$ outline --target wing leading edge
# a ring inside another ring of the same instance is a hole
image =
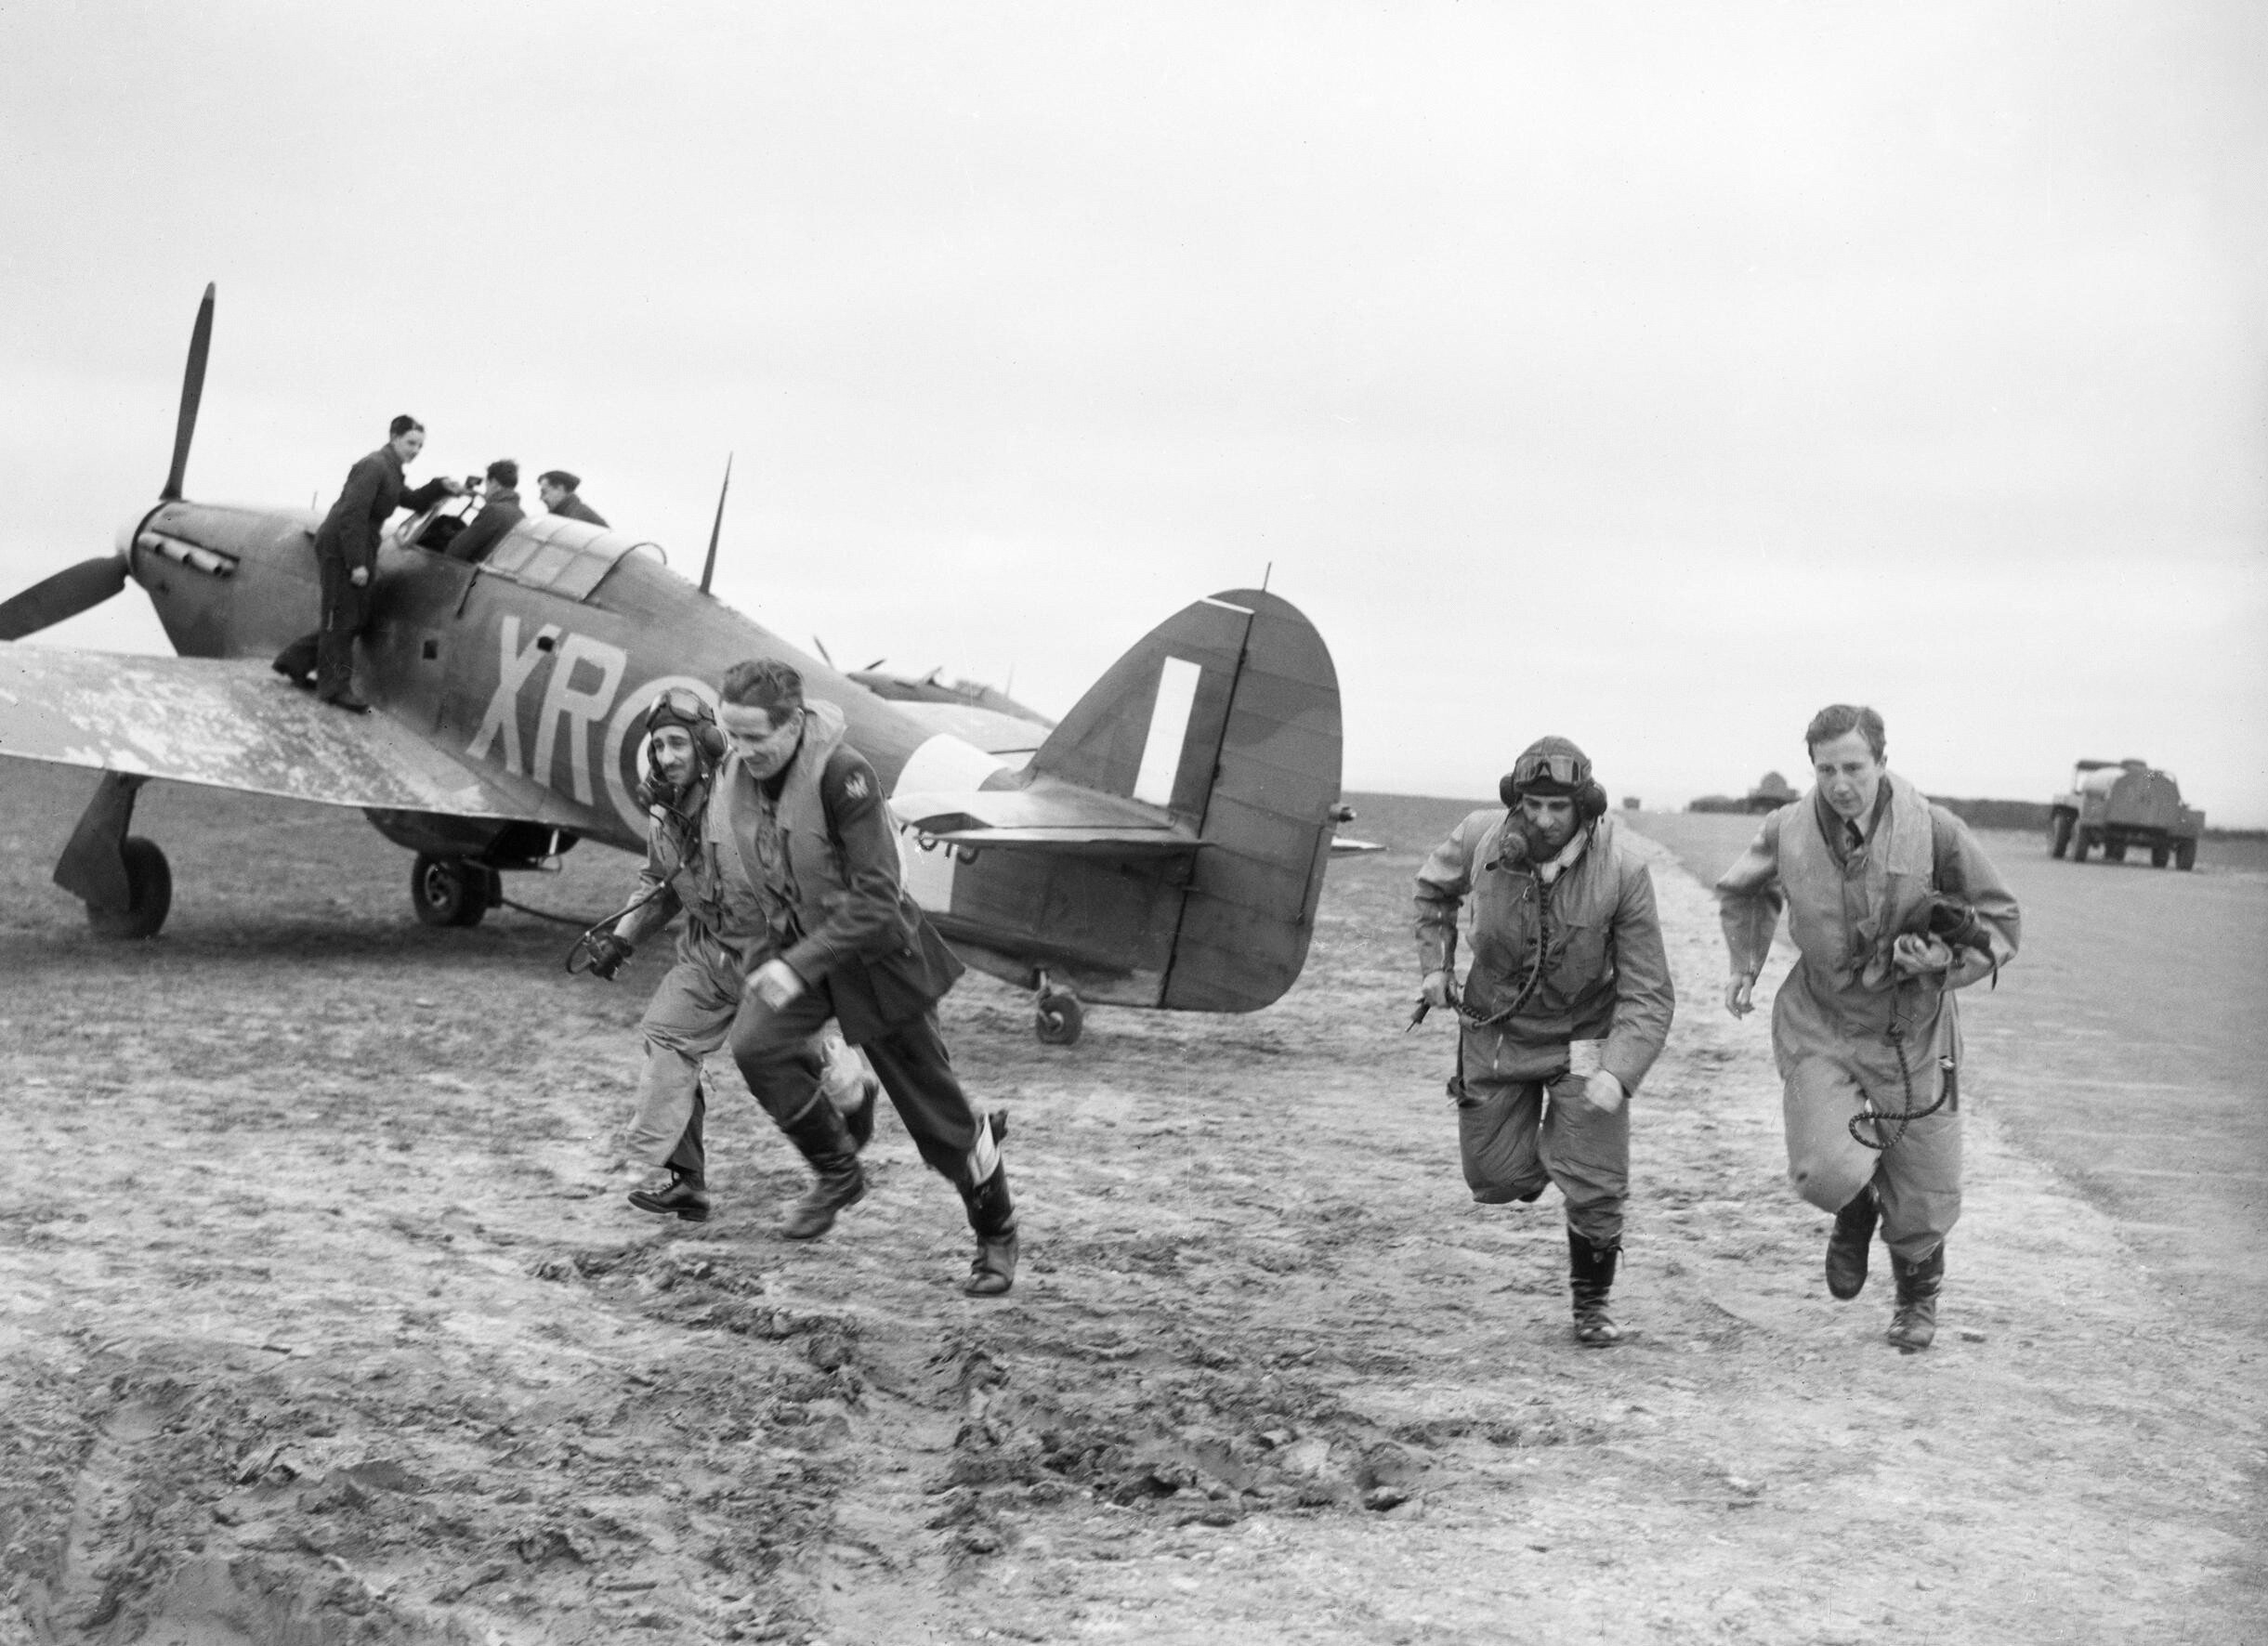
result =
[[[577,816],[543,787],[465,764],[385,713],[348,716],[292,687],[258,661],[87,653],[0,642],[0,755],[104,770],[328,804],[518,820],[573,828]]]

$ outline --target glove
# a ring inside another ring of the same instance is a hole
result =
[[[1459,1001],[1459,993],[1453,973],[1445,968],[1428,973],[1422,983],[1422,997],[1428,1007],[1438,1009],[1455,1006]]]
[[[620,970],[635,954],[635,947],[618,935],[609,934],[591,944],[591,959],[587,969],[590,975],[611,983]]]

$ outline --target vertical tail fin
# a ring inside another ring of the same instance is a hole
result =
[[[1201,842],[1181,897],[1158,1004],[1188,1011],[1250,1011],[1276,1000],[1300,974],[1310,942],[1341,779],[1342,733],[1337,679],[1328,650],[1314,626],[1291,603],[1259,590],[1219,594],[1183,608],[1125,654],[1077,704],[1033,757],[1032,772],[1159,806],[1195,830]]]

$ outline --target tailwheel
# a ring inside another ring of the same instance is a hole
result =
[[[420,854],[413,864],[411,889],[413,909],[420,923],[436,927],[470,927],[479,924],[497,899],[501,885],[494,869],[462,858]]]
[[[1078,997],[1069,990],[1043,986],[1037,999],[1035,1027],[1037,1038],[1044,1044],[1068,1046],[1079,1040],[1083,1027],[1083,1007]]]
[[[88,921],[97,936],[107,939],[134,939],[152,937],[162,927],[170,909],[171,883],[169,863],[159,846],[145,838],[127,836],[120,844],[120,857],[124,867],[128,900],[123,908],[99,909],[88,904]]]

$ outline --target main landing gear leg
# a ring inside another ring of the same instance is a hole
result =
[[[1083,1027],[1083,1009],[1079,998],[1071,989],[1055,984],[1043,970],[1038,973],[1035,1031],[1042,1043],[1053,1045],[1069,1045],[1078,1041]]]
[[[170,868],[163,853],[152,842],[127,834],[138,789],[149,779],[141,775],[106,771],[54,869],[55,883],[85,901],[90,926],[98,937],[117,939],[152,937],[161,928],[170,909]]]

